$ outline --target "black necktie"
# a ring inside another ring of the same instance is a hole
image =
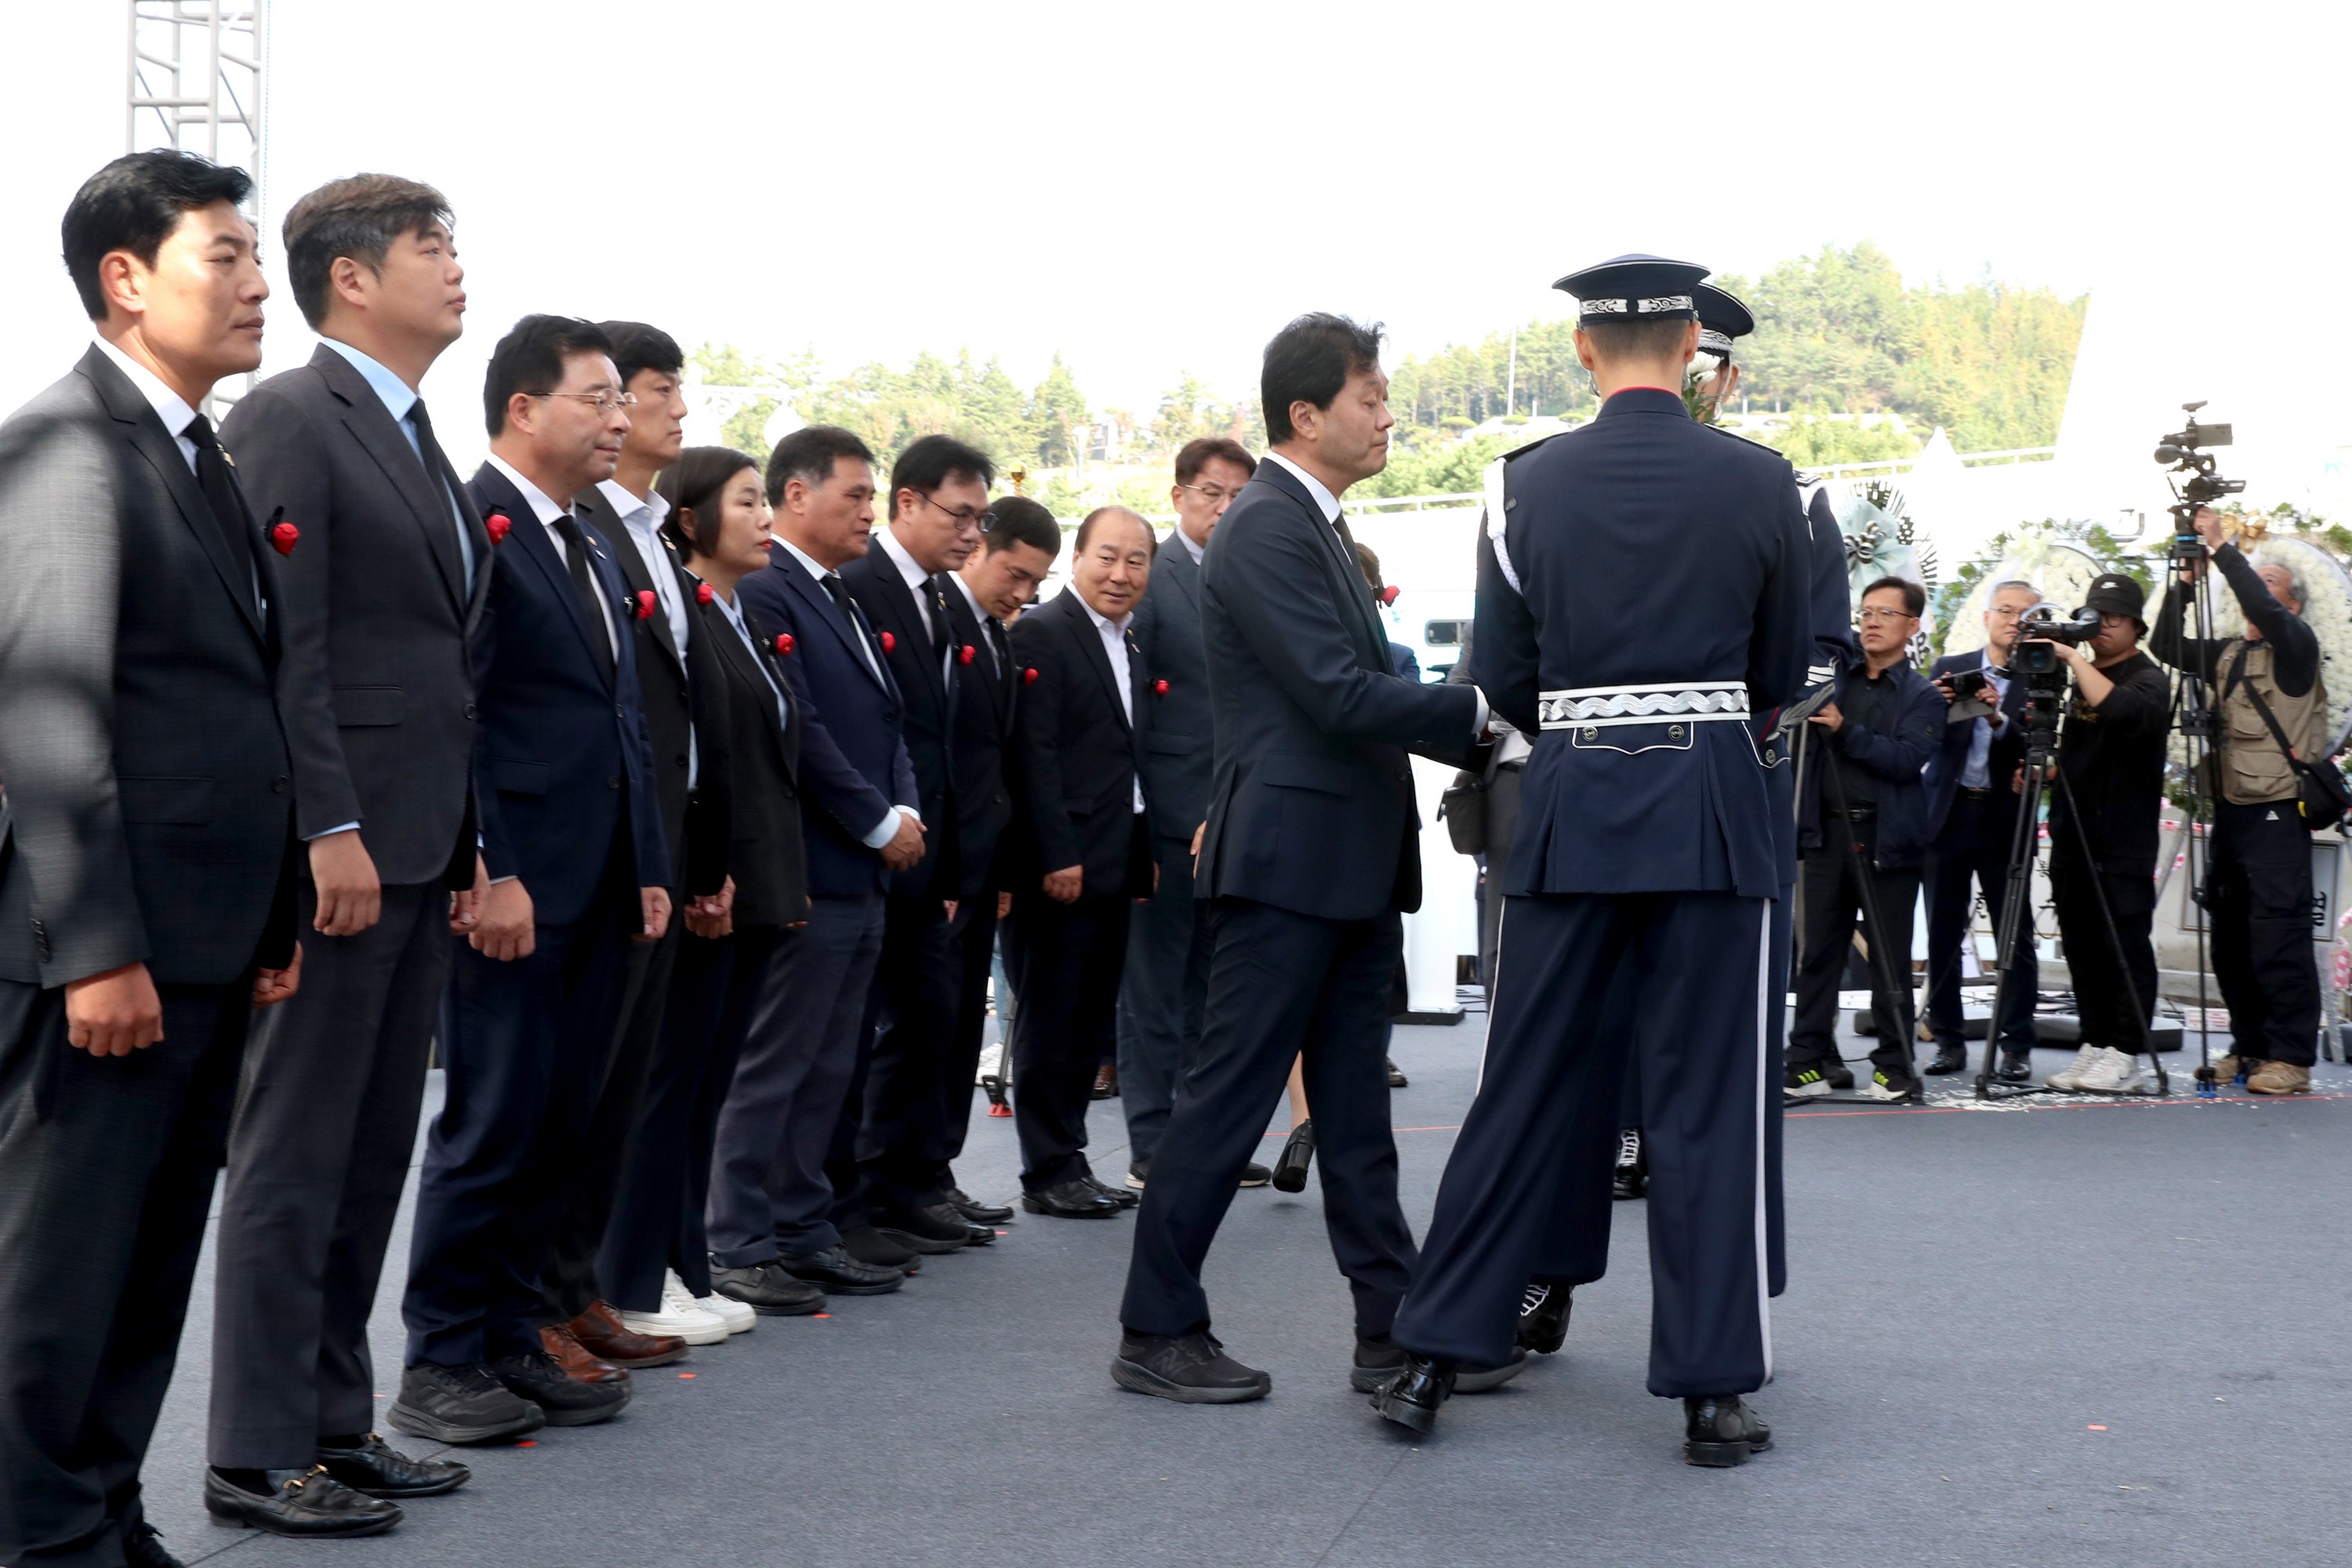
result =
[[[412,405],[409,416],[416,436],[421,458],[427,473],[430,486],[436,492],[446,495],[449,487],[444,477],[448,468],[446,458],[437,445],[425,403],[420,397]],[[470,561],[463,533],[464,524],[453,499],[449,501],[452,525],[459,533],[458,558],[462,567]],[[466,582],[467,592],[471,591],[472,578],[468,571]]]
[[[822,576],[821,582],[850,629],[853,638],[866,653],[870,663],[872,659],[871,650],[866,647],[863,626],[845,583],[835,573],[828,572]]]
[[[230,466],[208,420],[199,413],[185,428],[185,434],[196,447],[195,477],[207,503],[216,532],[228,552],[237,581],[248,585],[257,584],[253,548],[246,522],[245,508]]]
[[[588,541],[575,516],[564,511],[551,523],[565,545],[569,573],[583,615],[592,631],[591,641],[600,670],[609,685],[615,676],[614,647],[604,609],[593,583]]]
[[[951,682],[956,651],[947,611],[946,595],[950,590],[943,574],[929,578],[929,601],[925,607],[933,646],[940,654],[943,679]]]
[[[991,616],[983,617],[983,625],[991,647],[996,671],[1001,679],[1005,675],[1009,662],[1009,646],[1001,622]]]
[[[1374,641],[1385,658],[1388,638],[1377,614],[1370,612],[1370,594],[1363,575],[1360,553],[1343,512],[1330,520],[1341,544],[1349,580],[1364,588],[1355,595],[1357,602],[1366,607],[1366,619],[1362,624],[1374,634]]]

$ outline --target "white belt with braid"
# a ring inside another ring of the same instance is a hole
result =
[[[1745,721],[1750,710],[1744,682],[1670,682],[1616,687],[1573,689],[1539,692],[1539,712],[1542,730],[1610,727],[1677,720],[1688,721]]]

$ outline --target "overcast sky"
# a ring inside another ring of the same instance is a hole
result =
[[[1423,352],[1566,308],[1550,279],[1614,252],[1646,249],[1747,274],[1827,242],[1877,241],[1913,280],[1997,278],[2076,292],[2147,259],[2167,213],[2244,260],[2229,299],[2183,303],[2224,335],[2331,321],[2345,256],[2344,5],[1693,5],[1043,4],[820,5],[737,0],[437,5],[274,0],[268,234],[293,197],[331,176],[383,169],[434,182],[453,200],[472,300],[468,331],[425,387],[443,405],[477,396],[480,363],[507,322],[529,310],[630,318],[778,355],[812,346],[835,368],[968,346],[1032,382],[1058,349],[1097,402],[1143,410],[1186,369],[1230,395],[1251,390],[1264,338],[1297,310],[1334,308],[1386,321],[1397,353]],[[53,379],[88,335],[57,258],[56,219],[78,183],[124,147],[124,5],[83,0],[14,21],[8,79],[20,163],[17,242],[0,250],[19,347],[0,370],[0,408]],[[269,368],[307,358],[311,342],[283,288],[270,304]]]

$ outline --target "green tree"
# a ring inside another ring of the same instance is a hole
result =
[[[1045,377],[1033,393],[1029,405],[1029,416],[1035,440],[1034,456],[1037,462],[1047,467],[1069,466],[1076,463],[1089,421],[1087,401],[1071,373],[1056,352]]]

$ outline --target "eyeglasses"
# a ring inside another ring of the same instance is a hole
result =
[[[563,393],[554,392],[527,395],[534,397],[548,398],[561,397],[590,404],[599,414],[608,415],[616,410],[635,407],[640,400],[632,393],[605,391],[598,393]]]
[[[938,502],[929,495],[919,495],[924,503],[942,511],[954,520],[959,527],[976,525],[981,532],[985,534],[992,531],[1000,519],[992,510],[977,511],[951,509]]]
[[[1214,484],[1179,484],[1176,488],[1194,491],[1205,503],[1214,506],[1238,496],[1238,489],[1230,490]]]
[[[1858,611],[1857,619],[1864,624],[1879,624],[1915,619],[1907,611],[1878,607],[1867,607]]]

